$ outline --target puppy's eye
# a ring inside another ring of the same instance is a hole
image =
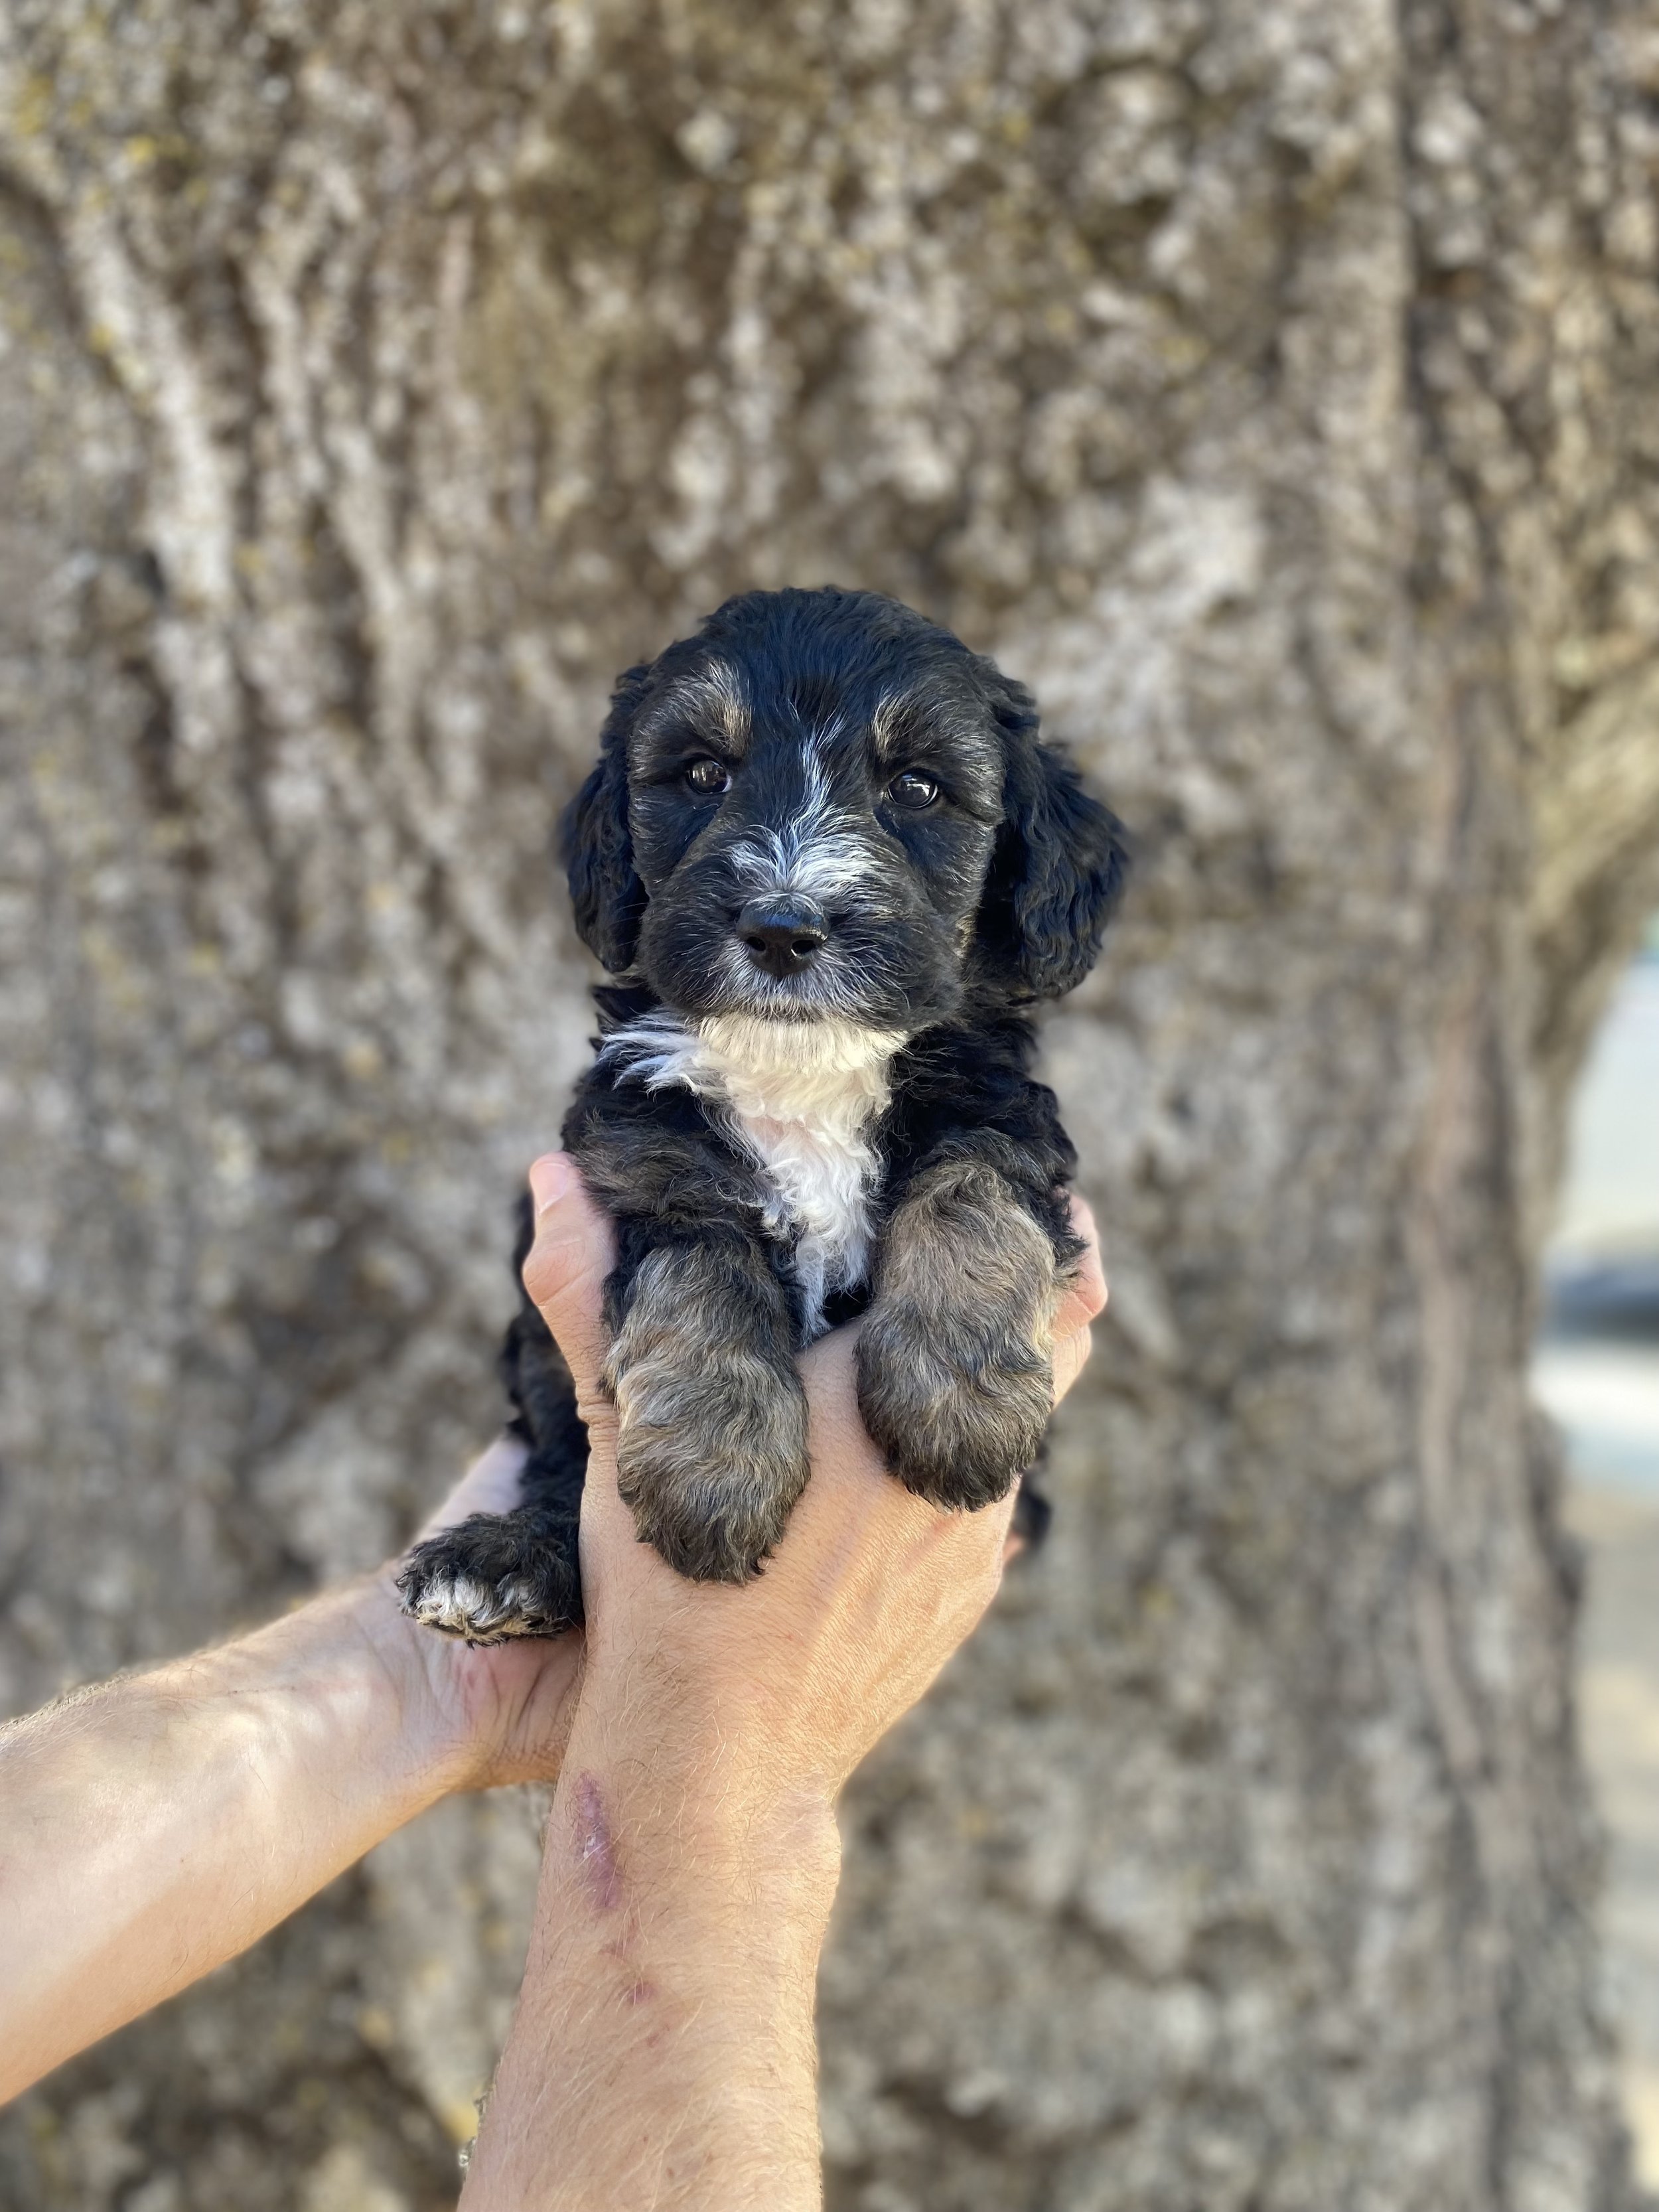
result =
[[[896,805],[908,811],[921,811],[932,805],[939,796],[939,786],[933,778],[916,771],[905,771],[895,777],[888,787],[888,795]]]
[[[685,779],[690,788],[700,794],[709,795],[723,793],[729,787],[731,780],[729,773],[722,763],[712,757],[706,757],[692,761],[684,770]]]

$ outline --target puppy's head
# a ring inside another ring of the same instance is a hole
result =
[[[635,974],[671,1006],[690,1018],[738,1014],[799,1021],[835,1016],[870,1028],[912,1032],[971,1003],[1013,1003],[1060,994],[1088,972],[1126,865],[1121,825],[1084,789],[1066,758],[1040,740],[1030,695],[942,629],[890,599],[827,588],[750,593],[726,602],[697,632],[620,679],[603,736],[601,757],[570,808],[564,829],[570,885],[580,934],[609,969]]]

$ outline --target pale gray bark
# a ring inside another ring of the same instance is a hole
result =
[[[1565,2212],[1627,2202],[1589,1922],[1597,1862],[1569,1688],[1574,1571],[1522,1370],[1565,1091],[1606,980],[1654,891],[1659,836],[1657,11],[1600,0],[744,0],[416,2],[8,0],[0,22],[3,711],[0,1692],[9,1707],[223,1630],[390,1549],[491,1422],[508,1199],[584,1054],[586,978],[544,854],[613,672],[738,586],[830,579],[889,589],[942,617],[1027,680],[1142,840],[1140,876],[1102,973],[1050,1023],[1048,1049],[1109,1239],[1113,1317],[1058,1436],[1055,1542],[852,1801],[850,1873],[823,1999],[831,2202],[866,2212]],[[28,2209],[440,2206],[512,1996],[535,1852],[533,1810],[517,1801],[449,1807],[397,1840],[244,1963],[46,2085],[0,2130],[0,2199]]]

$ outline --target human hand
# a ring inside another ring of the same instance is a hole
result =
[[[583,1638],[580,1630],[555,1638],[521,1638],[477,1648],[422,1626],[404,1611],[395,1580],[402,1561],[391,1562],[360,1589],[363,1621],[397,1681],[410,1737],[427,1743],[450,1791],[557,1778],[582,1672]],[[504,1513],[517,1504],[526,1447],[505,1432],[480,1455],[419,1531],[416,1541],[480,1513]],[[609,1224],[597,1224],[608,1254]]]
[[[552,1154],[532,1168],[538,1233],[524,1277],[571,1367],[592,1452],[582,1516],[582,1574],[588,1625],[580,1729],[590,1745],[608,1738],[635,1763],[647,1759],[659,1787],[672,1776],[699,1776],[703,1794],[744,1802],[746,1818],[791,1800],[829,1807],[848,1776],[884,1731],[920,1698],[991,1602],[1008,1555],[1012,1498],[981,1513],[946,1513],[909,1493],[887,1474],[858,1416],[853,1366],[854,1327],[835,1332],[805,1355],[812,1475],[775,1553],[757,1580],[742,1588],[685,1581],[639,1540],[617,1488],[615,1408],[598,1384],[605,1342],[598,1297],[611,1251],[608,1228],[566,1158]],[[1106,1301],[1094,1222],[1080,1200],[1073,1214],[1086,1249],[1054,1323],[1056,1395],[1064,1395],[1088,1357],[1091,1322]]]
[[[612,1680],[629,1682],[631,1725],[644,1720],[639,1647],[647,1642],[668,1677],[657,1684],[683,1755],[696,1759],[702,1737],[714,1730],[732,1752],[750,1735],[768,1747],[772,1789],[786,1788],[781,1752],[792,1741],[805,1757],[800,1784],[828,1802],[876,1740],[919,1698],[989,1604],[1014,1545],[1007,1534],[1012,1500],[974,1516],[943,1512],[911,1495],[887,1474],[858,1417],[853,1383],[854,1328],[837,1331],[805,1356],[814,1475],[764,1576],[742,1590],[685,1582],[637,1541],[616,1486],[614,1407],[598,1385],[606,1342],[599,1306],[615,1249],[611,1229],[562,1155],[537,1162],[538,1239],[526,1276],[572,1366],[592,1451],[581,1536],[589,1635],[607,1661],[589,1688],[602,1701]],[[434,1739],[457,1789],[557,1777],[587,1659],[581,1635],[472,1648],[408,1624],[382,1576],[370,1597],[376,1637],[403,1683],[411,1724]],[[1054,1322],[1056,1395],[1064,1395],[1088,1355],[1091,1322],[1106,1299],[1093,1218],[1083,1200],[1073,1202],[1085,1254]],[[420,1533],[428,1534],[478,1511],[503,1511],[515,1503],[524,1446],[503,1435],[477,1462]],[[770,1648],[776,1640],[792,1658],[791,1673],[781,1675]]]

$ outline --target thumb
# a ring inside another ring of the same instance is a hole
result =
[[[602,1315],[603,1285],[615,1261],[612,1225],[587,1194],[574,1161],[567,1153],[551,1153],[535,1161],[528,1173],[535,1216],[535,1240],[521,1270],[525,1289],[542,1314],[573,1374],[583,1412],[602,1400],[599,1376],[608,1343]]]

